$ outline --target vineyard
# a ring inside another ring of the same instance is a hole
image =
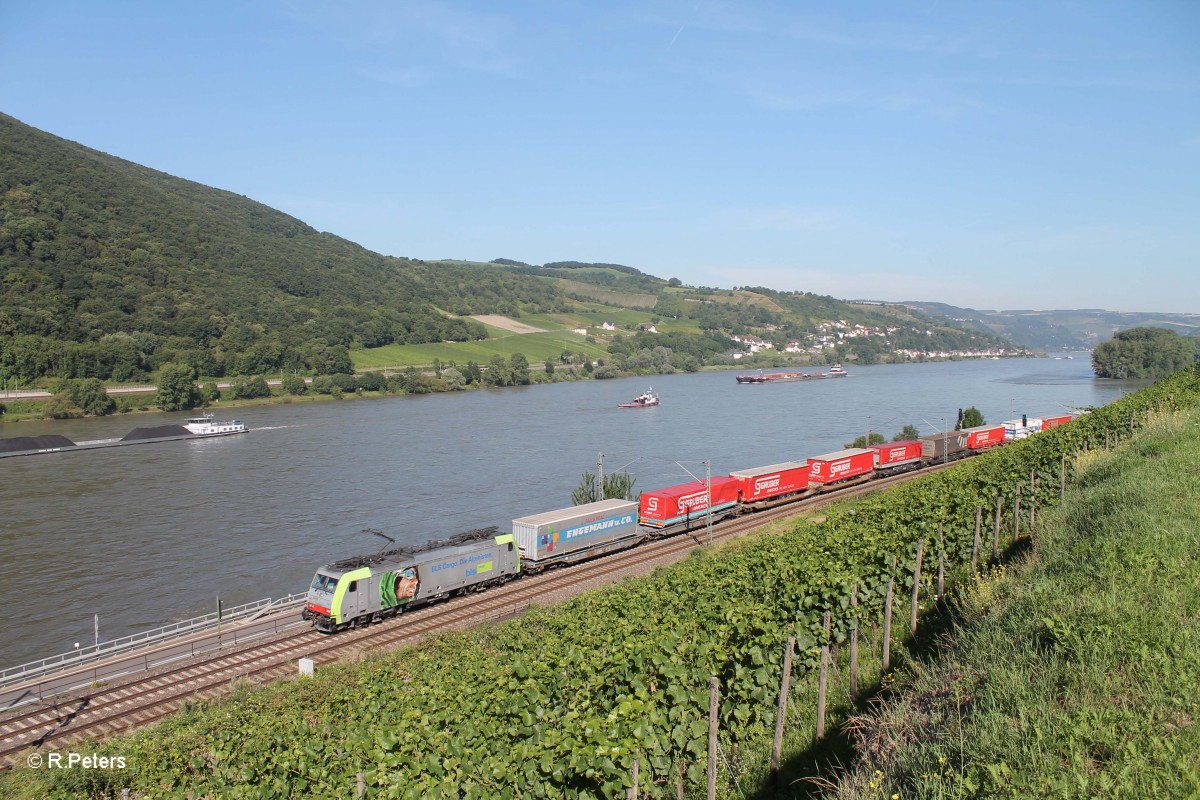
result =
[[[710,762],[722,796],[753,796],[769,787],[767,755],[776,721],[785,641],[795,638],[784,759],[802,760],[821,724],[813,715],[819,669],[829,663],[828,646],[837,646],[846,669],[845,649],[866,629],[875,630],[875,647],[863,647],[864,685],[878,685],[880,667],[886,673],[889,647],[916,626],[917,608],[1037,529],[1039,513],[1058,502],[1080,453],[1114,444],[1138,431],[1156,414],[1200,405],[1200,376],[1189,369],[1070,423],[852,504],[832,507],[823,518],[799,520],[783,535],[750,537],[728,548],[700,551],[682,563],[508,623],[440,637],[421,645],[275,687],[242,690],[225,701],[189,711],[153,731],[97,746],[96,752],[125,755],[130,765],[122,774],[20,771],[7,777],[11,788],[39,797],[120,796],[121,789],[178,797],[353,797],[360,780],[365,797],[458,798],[527,798],[626,797],[636,781],[638,797],[703,797]],[[710,682],[719,686],[716,759],[709,762]]]

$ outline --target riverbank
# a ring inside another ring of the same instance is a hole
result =
[[[271,392],[270,397],[228,398],[229,383],[217,384],[218,389],[227,394],[207,409],[254,407],[304,402],[466,392],[510,386],[550,384],[586,380],[608,380],[631,377],[645,377],[651,380],[675,373],[657,373],[635,371],[594,374],[576,365],[563,366],[549,373],[542,364],[531,364],[528,383],[496,385],[479,380],[461,384],[443,379],[442,372],[420,372],[416,385],[404,386],[414,380],[411,372],[383,375],[372,369],[351,376],[322,376],[304,379],[307,387],[303,393],[287,392],[279,379],[266,381]],[[38,390],[23,390],[14,394],[0,394],[0,424],[51,419],[45,410],[52,394]],[[116,409],[108,416],[141,413],[161,413],[162,409],[154,404],[157,387],[152,385],[105,387],[108,394],[115,397]],[[755,372],[759,370],[816,366],[808,360],[739,363],[732,365],[710,365],[699,368],[697,372]],[[988,359],[962,359],[948,358],[913,360],[899,363],[910,365],[960,361],[980,361]],[[78,414],[71,419],[98,419],[93,415]],[[210,383],[212,379],[200,379],[196,385]],[[1004,359],[1024,359],[1026,356],[1011,356]]]

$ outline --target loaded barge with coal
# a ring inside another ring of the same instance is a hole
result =
[[[77,442],[60,435],[48,435],[0,438],[0,458],[51,453],[56,453],[168,441],[208,438],[233,435],[248,432],[247,426],[238,420],[216,421],[211,413],[187,419],[181,425],[168,425],[134,429],[121,438]]]

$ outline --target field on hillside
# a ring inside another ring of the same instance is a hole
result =
[[[592,300],[616,306],[651,309],[657,304],[657,295],[636,292],[608,290],[593,284],[565,279],[558,279],[557,284],[562,291]]]
[[[472,360],[483,365],[498,353],[506,358],[518,352],[523,353],[532,364],[550,358],[557,359],[565,351],[583,353],[593,358],[603,357],[608,352],[601,346],[586,342],[583,337],[566,330],[527,334],[513,334],[497,328],[487,327],[493,338],[475,342],[437,343],[414,345],[394,345],[350,352],[355,369],[363,370],[430,365],[435,358],[444,362],[452,360],[462,364]]]

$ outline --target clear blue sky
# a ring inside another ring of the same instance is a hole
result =
[[[856,298],[935,300],[981,308],[1077,308],[1200,312],[1200,2],[833,3],[509,0],[505,2],[73,2],[0,0],[0,110],[48,132],[175,175],[245,195],[384,254],[426,258],[612,261],[701,286],[763,285]]]

